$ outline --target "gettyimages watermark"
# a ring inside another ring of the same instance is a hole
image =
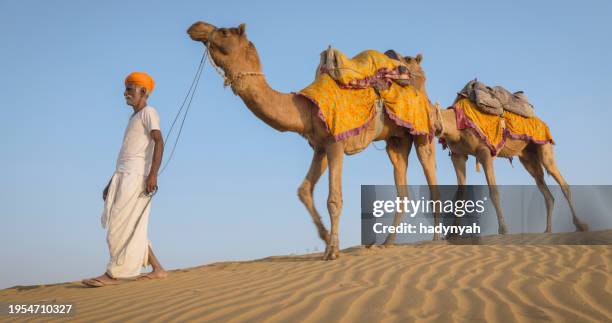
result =
[[[568,239],[556,238],[545,242],[556,244],[610,244],[611,239],[601,239],[602,236],[612,235],[612,187],[608,185],[590,186],[571,186],[564,192],[560,186],[549,186],[551,195],[546,197],[536,185],[501,185],[496,187],[498,200],[492,199],[489,187],[485,185],[441,185],[434,187],[434,191],[440,196],[436,199],[432,197],[429,186],[423,185],[402,186],[399,191],[392,185],[361,185],[361,245],[381,244],[391,239],[396,243],[408,243],[431,240],[434,235],[442,239],[460,239],[464,242],[478,244],[481,237],[492,236],[502,233],[513,235],[514,239],[509,239],[507,243],[534,243],[545,240],[524,239],[516,238],[517,234],[581,232],[581,235]]]

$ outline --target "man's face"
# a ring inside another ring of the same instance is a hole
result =
[[[132,106],[134,106],[139,102],[144,99],[145,99],[146,92],[144,88],[137,85],[132,82],[128,82],[125,89],[124,96],[126,100],[127,105]]]

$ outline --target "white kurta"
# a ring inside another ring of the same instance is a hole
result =
[[[138,276],[143,266],[148,266],[148,251],[150,243],[147,236],[149,215],[151,206],[149,202],[150,198],[143,194],[146,188],[146,176],[149,172],[153,151],[154,143],[150,135],[150,130],[159,130],[159,118],[156,111],[151,107],[147,106],[131,117],[125,132],[123,143],[117,162],[117,169],[111,180],[101,219],[103,228],[108,228],[107,236],[110,258],[107,268],[107,273],[114,278],[128,278]]]

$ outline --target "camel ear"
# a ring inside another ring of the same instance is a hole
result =
[[[419,65],[423,59],[423,56],[420,52],[418,55],[417,53],[416,60]]]
[[[244,23],[243,23],[238,26],[238,34],[240,35],[244,35],[245,33],[246,28],[246,24]]]

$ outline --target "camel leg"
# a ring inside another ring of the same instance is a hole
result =
[[[552,233],[552,217],[554,206],[554,198],[548,187],[545,182],[544,178],[544,174],[541,163],[540,163],[536,154],[527,154],[523,157],[519,157],[519,159],[525,168],[529,173],[535,180],[538,187],[540,191],[543,195],[545,200],[547,215],[547,222],[546,226],[545,233]]]
[[[298,197],[305,206],[309,213],[317,229],[320,238],[327,244],[329,238],[329,234],[323,223],[319,214],[315,207],[314,203],[313,194],[314,188],[323,173],[327,168],[327,159],[324,151],[315,149],[311,164],[308,172],[304,180],[298,189]]]
[[[457,179],[457,182],[459,186],[464,186],[466,183],[466,167],[467,155],[461,155],[453,153],[451,153],[451,158],[455,171]]]
[[[572,215],[572,219],[577,231],[588,231],[588,225],[577,217],[574,206],[572,200],[571,193],[569,185],[562,176],[559,171],[557,167],[556,163],[554,159],[554,155],[551,144],[546,144],[542,145],[538,145],[537,153],[540,161],[549,174],[554,178],[561,187],[563,193],[568,202]]]
[[[344,154],[344,151],[342,142],[333,142],[326,145],[325,150],[329,166],[329,193],[327,203],[328,211],[330,216],[331,228],[331,232],[323,260],[332,260],[336,259],[340,256],[339,249],[339,240],[338,236],[339,228],[339,220],[342,208],[342,170]]]
[[[435,154],[435,146],[433,140],[429,140],[428,136],[413,136],[418,158],[422,166],[430,191],[430,198],[433,200],[440,200],[440,194],[437,185],[436,171]],[[436,210],[434,213],[434,225],[438,225],[440,222],[440,210]],[[440,240],[440,233],[434,233],[433,240]]]
[[[457,187],[456,200],[465,200],[465,196],[466,172],[466,167],[467,155],[463,155],[451,153],[451,158],[455,171],[457,179]],[[459,225],[460,217],[455,217],[454,221],[454,225]]]
[[[403,199],[408,197],[406,173],[407,170],[408,158],[412,145],[412,139],[409,135],[405,137],[397,137],[389,138],[386,142],[386,150],[394,169],[394,179],[398,197]],[[396,233],[390,233],[386,238],[384,244],[385,246],[389,246],[395,244],[396,237]],[[398,226],[402,217],[402,213],[396,212],[394,217],[393,226]]]
[[[507,229],[501,207],[498,189],[496,185],[496,179],[495,179],[493,163],[494,157],[490,155],[490,151],[486,148],[478,150],[476,158],[478,162],[482,164],[484,169],[489,189],[490,196],[493,201],[494,207],[495,207],[498,221],[498,234],[507,234]]]

